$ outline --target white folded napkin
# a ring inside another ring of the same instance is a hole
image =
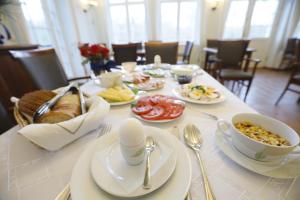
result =
[[[41,147],[46,149],[50,151],[54,151],[59,149],[71,142],[88,133],[93,130],[97,129],[105,115],[109,112],[110,106],[107,102],[100,97],[96,96],[92,96],[86,100],[87,106],[89,107],[88,112],[73,119],[55,124],[31,124],[26,126],[19,130],[20,135],[21,134],[34,143]]]
[[[120,146],[119,141],[107,147],[101,151],[95,153],[92,159],[96,159],[96,163],[99,165],[104,166],[106,172],[111,174],[112,178],[118,183],[123,190],[129,194],[135,191],[143,185],[145,170],[145,163],[146,165],[145,159],[142,164],[134,166],[128,165],[122,156]],[[151,170],[150,177],[155,176],[171,157],[173,150],[171,149],[161,142],[158,141],[157,144],[158,144],[155,150],[150,157],[151,166]],[[92,178],[97,178],[96,176]]]

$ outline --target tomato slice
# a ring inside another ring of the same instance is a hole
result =
[[[165,101],[170,97],[163,95],[154,95],[150,97],[150,101],[153,102],[151,103],[155,105]]]
[[[161,116],[163,116],[165,111],[163,107],[159,106],[153,106],[151,111],[145,114],[141,115],[140,115],[143,119],[150,120],[160,120],[161,118]]]
[[[183,113],[184,107],[180,105],[173,105],[171,109],[171,111],[170,116],[169,114],[170,119],[174,119],[179,117]]]
[[[132,108],[132,110],[135,114],[140,115],[146,114],[147,113],[151,111],[152,110],[152,106],[148,105],[143,105],[145,106],[137,106]]]

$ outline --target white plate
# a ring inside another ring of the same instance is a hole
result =
[[[135,113],[132,112],[133,116],[138,119],[146,122],[155,123],[165,123],[177,120],[178,119],[184,114],[182,113],[179,117],[172,119],[157,120],[149,120],[145,119],[140,116],[135,114]]]
[[[136,100],[137,98],[137,96],[134,97],[136,98],[131,99],[133,100],[122,102],[107,102],[112,106],[118,106],[130,104]]]
[[[197,104],[213,104],[220,103],[226,100],[226,98],[224,94],[220,93],[220,97],[216,98],[217,99],[205,100],[198,100],[187,97],[182,96],[179,91],[180,89],[181,88],[177,88],[172,90],[173,94],[178,98],[184,101]]]
[[[155,67],[155,65],[153,62],[152,64],[148,64],[146,68],[149,69],[163,69],[167,70],[171,69],[171,64],[165,63],[161,63],[160,67]]]
[[[223,152],[226,155],[232,160],[243,167],[249,170],[262,175],[275,178],[280,178],[284,179],[293,178],[300,176],[300,156],[294,155],[287,155],[284,159],[270,162],[261,162],[247,157],[243,154],[238,151],[233,145],[230,138],[228,138],[218,131],[214,134],[216,135],[216,141],[217,145]]]
[[[126,162],[122,156],[120,148],[119,140],[112,135],[118,133],[110,133],[113,138],[112,144],[98,145],[94,154],[91,160],[91,170],[92,176],[97,185],[105,191],[113,195],[123,197],[138,197],[152,192],[162,186],[171,176],[175,169],[177,156],[172,147],[166,139],[150,132],[145,133],[151,136],[157,141],[157,147],[150,157],[151,165],[151,175],[151,188],[146,191],[143,187],[143,182],[145,170],[145,162],[136,166],[130,166],[126,164]]]
[[[150,79],[148,83],[147,82],[145,83],[138,84],[136,85],[139,90],[147,91],[151,91],[158,90],[164,88],[165,84],[166,83],[162,80],[156,80],[158,79],[154,80],[156,79]],[[151,86],[153,87],[146,87],[148,86],[144,87],[139,86],[143,84],[146,85],[151,83],[149,82],[160,82],[162,84],[161,87],[157,87]]]
[[[162,187],[155,191],[147,195],[140,197],[139,200],[166,200],[170,199],[175,200],[182,200],[186,195],[189,189],[190,185],[192,172],[191,163],[188,152],[185,146],[175,137],[169,133],[158,128],[150,127],[145,126],[146,131],[150,132],[159,137],[164,138],[164,140],[168,140],[170,145],[172,145],[172,149],[176,152],[177,156],[177,160],[176,167],[174,172],[170,178]],[[106,144],[110,142],[112,138],[108,133],[92,143],[82,154],[79,158],[73,169],[70,184],[72,199],[75,200],[104,200],[123,199],[111,195],[105,192],[98,187],[91,176],[90,171],[90,163],[91,157],[95,151],[95,148],[99,145]],[[117,137],[116,135],[113,137]]]

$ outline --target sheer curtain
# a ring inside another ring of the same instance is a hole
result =
[[[59,19],[55,2],[51,0],[20,0],[23,13],[26,21],[27,29],[29,34],[30,42],[44,46],[50,46],[54,47],[68,77],[72,77],[78,75],[73,67],[73,62],[64,37],[62,33],[61,24]]]
[[[288,38],[293,36],[294,31],[297,25],[300,13],[300,2],[297,0],[286,0],[281,2],[282,3],[279,15],[277,17],[277,24],[274,29],[272,35],[272,37],[270,41],[269,51],[267,56],[266,65],[267,67],[276,68],[280,68],[280,62],[282,58],[286,43]]]

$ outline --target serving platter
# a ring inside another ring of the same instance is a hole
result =
[[[183,96],[180,93],[180,89],[179,87],[174,89],[173,88],[172,93],[179,99],[190,103],[199,104],[215,104],[220,103],[226,100],[226,98],[224,94],[220,93],[220,96],[218,98],[207,100],[198,100]]]
[[[216,131],[215,136],[215,140],[217,145],[226,156],[236,163],[245,168],[255,173],[274,178],[289,179],[294,178],[300,176],[300,155],[294,155],[290,154],[285,157],[281,160],[278,160],[270,162],[261,162],[250,158],[246,156],[237,150],[232,143],[231,139],[225,136],[220,131]],[[300,149],[298,146],[297,149]]]

